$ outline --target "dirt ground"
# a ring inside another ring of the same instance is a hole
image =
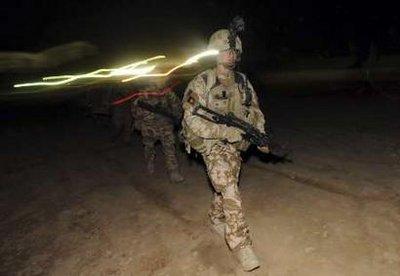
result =
[[[3,116],[1,129],[0,224],[0,275],[244,275],[221,239],[210,231],[207,216],[211,195],[203,164],[181,152],[179,157],[187,180],[184,184],[168,183],[161,156],[158,160],[157,173],[153,178],[146,175],[143,163],[143,150],[138,137],[134,136],[130,147],[112,143],[106,128],[67,109],[59,108],[38,108],[16,118],[11,114]],[[263,266],[251,274],[259,275],[400,275],[400,111],[398,103],[375,96],[365,98],[333,95],[321,96],[310,96],[270,97],[263,104],[268,113],[276,139],[292,150],[291,163],[267,163],[251,155],[243,166],[240,185],[248,222],[250,226],[255,248]]]

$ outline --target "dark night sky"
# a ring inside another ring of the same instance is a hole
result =
[[[364,1],[312,1],[280,0],[258,1],[232,1],[227,4],[221,1],[163,1],[147,0],[132,1],[126,0],[112,1],[76,0],[62,1],[58,0],[48,1],[25,1],[18,0],[6,2],[3,6],[5,16],[2,20],[2,50],[37,50],[75,40],[85,40],[100,46],[101,49],[122,51],[147,47],[154,47],[158,50],[168,49],[167,45],[186,47],[193,47],[217,29],[225,26],[234,15],[241,14],[245,16],[248,28],[244,38],[247,46],[255,48],[261,51],[285,47],[298,51],[312,51],[328,49],[333,53],[341,54],[347,50],[349,40],[360,44],[372,39],[380,42],[382,49],[388,50],[392,49],[399,31],[399,18],[396,14],[397,9],[387,1],[378,1],[371,3]]]

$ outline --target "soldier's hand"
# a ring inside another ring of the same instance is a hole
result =
[[[226,132],[224,136],[228,142],[232,143],[241,141],[243,139],[242,132],[236,128],[232,127],[227,127],[226,130]]]
[[[261,152],[266,154],[270,153],[270,149],[268,145],[260,147],[257,147],[260,152],[261,150]]]

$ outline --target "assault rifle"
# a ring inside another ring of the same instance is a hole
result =
[[[172,113],[161,106],[161,104],[152,105],[143,101],[139,100],[137,104],[138,104],[138,106],[149,111],[153,113],[159,114],[162,116],[166,117],[171,120],[174,124],[176,126],[180,124],[180,121],[178,117]]]
[[[251,124],[237,117],[231,112],[225,115],[214,111],[206,107],[201,105],[197,105],[194,109],[193,114],[202,118],[209,121],[219,124],[223,124],[230,127],[234,127],[238,129],[242,130],[243,134],[242,133],[243,138],[252,144],[258,147],[268,146],[272,152],[271,151],[270,156],[268,159],[274,163],[281,162],[291,162],[291,160],[287,158],[289,154],[287,150],[279,144],[272,142],[271,136],[267,134],[261,132]],[[266,160],[263,156],[262,159]]]
[[[251,124],[243,120],[238,118],[231,112],[226,115],[221,114],[201,105],[197,105],[192,113],[206,120],[219,124],[223,124],[230,127],[234,127],[243,131],[243,138],[253,144],[259,147],[268,146],[270,143],[270,137],[266,134],[261,132]]]

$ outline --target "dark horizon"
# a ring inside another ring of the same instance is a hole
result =
[[[117,1],[106,3],[91,0],[87,1],[19,1],[7,2],[3,8],[5,15],[2,22],[3,34],[2,51],[35,51],[76,40],[84,40],[95,44],[105,51],[123,51],[124,49],[157,48],[162,50],[179,46],[190,47],[205,41],[214,30],[225,27],[235,15],[243,15],[248,27],[243,37],[247,47],[255,51],[275,51],[283,47],[295,52],[324,52],[331,56],[347,54],[351,43],[359,47],[374,41],[383,53],[399,52],[399,17],[395,12],[395,7],[390,1],[370,4],[342,1],[279,1],[275,0],[265,1],[233,1],[228,5],[220,1],[207,1],[200,3],[194,3],[183,1]]]

